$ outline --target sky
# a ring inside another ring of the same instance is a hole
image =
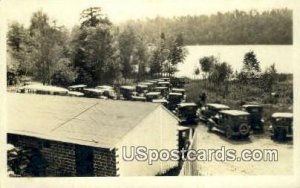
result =
[[[231,11],[236,9],[245,10],[257,9],[258,11],[269,10],[273,8],[293,8],[296,0],[125,0],[48,0],[4,0],[4,10],[8,23],[16,21],[28,26],[33,12],[41,10],[47,13],[51,18],[56,20],[59,25],[64,25],[70,29],[76,24],[79,24],[80,12],[86,8],[93,6],[99,6],[103,8],[103,11],[113,23],[119,23],[131,19],[135,19],[152,18],[158,16],[169,17],[187,15],[214,14],[212,13]]]

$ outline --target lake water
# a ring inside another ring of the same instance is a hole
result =
[[[243,59],[245,54],[251,50],[253,50],[258,60],[263,71],[272,64],[275,63],[275,66],[278,72],[283,73],[293,73],[294,54],[292,45],[230,45],[201,45],[197,46],[186,46],[188,53],[184,63],[178,65],[179,72],[176,73],[176,76],[186,76],[191,78],[195,78],[193,73],[196,66],[200,68],[199,59],[205,56],[215,55],[221,62],[226,62],[230,64],[234,70],[241,70],[243,63]]]

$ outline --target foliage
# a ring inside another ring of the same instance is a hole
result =
[[[179,33],[182,33],[184,38],[184,45],[234,44],[293,44],[293,18],[292,10],[284,8],[282,9],[274,9],[267,11],[259,12],[255,10],[251,10],[247,12],[237,10],[222,13],[220,12],[210,15],[199,15],[191,16],[191,15],[169,18],[157,17],[152,19],[136,20],[131,20],[121,25],[121,27],[125,27],[128,25],[132,26],[137,33],[141,33],[141,35],[147,38],[146,40],[152,43],[156,43],[158,41],[160,33],[163,32],[168,36],[175,36]]]

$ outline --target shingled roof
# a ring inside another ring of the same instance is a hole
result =
[[[63,96],[36,95],[24,94],[8,94],[7,99],[7,120],[8,132],[11,133],[36,137],[46,139],[66,142],[85,145],[108,148],[114,147],[123,137],[143,120],[147,116],[153,111],[160,107],[160,104],[139,102],[119,101],[84,98],[75,98]]]

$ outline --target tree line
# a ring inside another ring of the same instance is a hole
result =
[[[138,31],[150,41],[155,43],[160,33],[159,31],[163,31],[168,35],[173,35],[178,33],[182,33],[185,39],[184,45],[203,45],[222,44],[226,45],[231,44],[293,44],[293,21],[292,10],[284,8],[286,9],[275,9],[268,11],[259,12],[255,10],[245,11],[241,11],[237,10],[230,12],[223,13],[219,12],[211,15],[180,16],[171,18],[157,17],[153,19],[137,20],[131,20],[121,25],[125,27],[129,25]]]
[[[92,7],[82,11],[81,16],[81,24],[69,31],[63,26],[58,26],[55,21],[50,19],[47,14],[41,11],[33,12],[29,28],[25,28],[22,24],[15,22],[9,25],[9,30],[7,34],[8,57],[7,68],[8,84],[14,84],[19,79],[28,77],[47,85],[54,85],[65,86],[82,83],[92,86],[100,84],[119,84],[134,80],[140,81],[148,77],[152,77],[164,75],[171,76],[177,71],[176,66],[184,61],[187,52],[184,46],[184,39],[182,34],[170,35],[161,32],[155,43],[151,43],[132,26],[120,27],[114,24],[103,13],[101,7]]]
[[[223,62],[215,56],[206,56],[199,59],[199,67],[195,67],[194,71],[194,75],[198,75],[202,73],[203,78],[205,83],[204,86],[211,89],[216,90],[222,91],[224,94],[224,98],[228,93],[229,82],[234,82],[241,87],[248,86],[255,88],[261,88],[264,92],[269,92],[273,91],[275,86],[278,81],[283,80],[287,80],[287,78],[282,78],[282,75],[278,74],[274,63],[263,71],[262,71],[260,67],[260,63],[255,54],[254,51],[250,51],[244,54],[243,65],[242,70],[234,72],[231,66],[227,62]]]

